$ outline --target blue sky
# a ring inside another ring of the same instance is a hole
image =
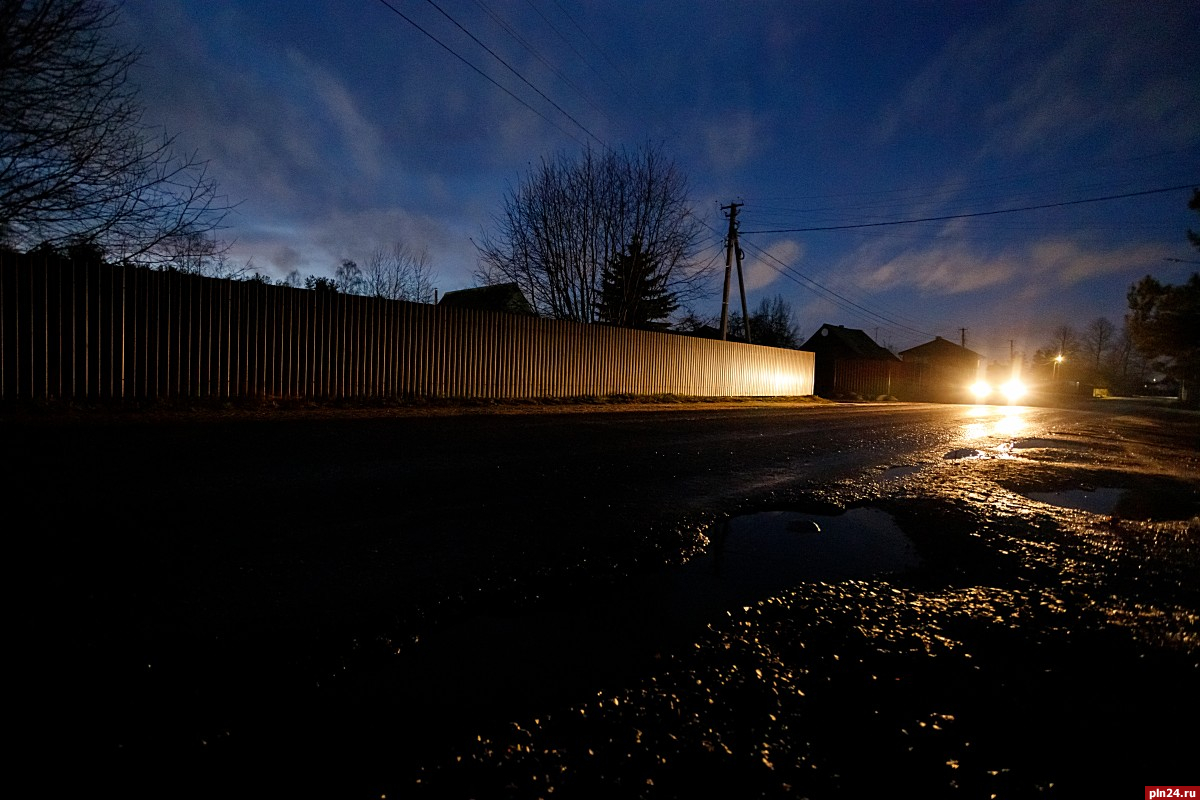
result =
[[[791,303],[803,338],[827,322],[857,328],[900,350],[943,335],[999,361],[1046,345],[1055,326],[1082,328],[1099,315],[1120,324],[1128,286],[1146,273],[1176,284],[1200,267],[1184,231],[1200,227],[1186,203],[1200,180],[1200,6],[1194,2],[823,2],[630,2],[574,0],[124,0],[120,33],[143,52],[135,73],[148,123],[164,125],[202,158],[236,209],[225,222],[232,257],[270,276],[328,274],[346,257],[364,263],[373,250],[400,242],[429,252],[441,293],[474,285],[475,246],[509,190],[542,159],[585,147],[660,145],[687,174],[694,211],[714,229],[699,258],[723,265],[724,204],[739,202],[749,304],[779,294]],[[721,270],[695,312],[715,317],[721,312]]]

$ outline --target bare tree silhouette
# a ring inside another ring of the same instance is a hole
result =
[[[685,175],[658,148],[647,146],[634,151],[584,151],[580,156],[546,159],[506,196],[494,233],[487,233],[479,246],[480,263],[476,278],[486,285],[515,282],[542,316],[588,322],[599,319],[605,270],[636,240],[644,252],[655,254],[655,273],[646,283],[660,288],[669,304],[680,304],[700,295],[707,272],[694,264],[695,250],[704,229],[689,207]]]
[[[106,252],[111,260],[135,260],[175,239],[207,234],[218,228],[228,210],[204,164],[194,155],[177,153],[175,137],[144,124],[136,89],[129,81],[129,72],[139,53],[116,44],[109,38],[118,18],[117,8],[99,0],[4,0],[0,7],[4,44],[0,52],[0,241],[10,247],[27,249],[42,243],[61,248],[72,243],[87,242]]]

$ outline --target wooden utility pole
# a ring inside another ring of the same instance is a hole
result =
[[[721,206],[722,210],[728,210],[729,223],[726,244],[726,266],[722,304],[721,323],[721,340],[727,340],[728,324],[728,306],[732,263],[736,259],[737,270],[743,317],[744,330],[747,343],[751,342],[750,320],[747,307],[742,269],[742,262],[743,254],[738,242],[736,217],[737,211],[744,204],[732,203],[727,206]]]
[[[960,328],[961,340],[961,346],[966,349],[966,336],[967,328],[963,327],[965,328]]]

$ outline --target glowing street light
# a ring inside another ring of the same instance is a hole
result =
[[[1061,353],[1055,357],[1053,363],[1053,379],[1057,381],[1060,365],[1064,362],[1064,357]]]

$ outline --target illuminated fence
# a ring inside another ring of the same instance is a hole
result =
[[[700,396],[796,396],[813,394],[813,353],[689,337],[387,300],[126,267],[92,266],[0,255],[0,399],[341,398],[423,397],[508,399],[626,394],[674,394]]]

